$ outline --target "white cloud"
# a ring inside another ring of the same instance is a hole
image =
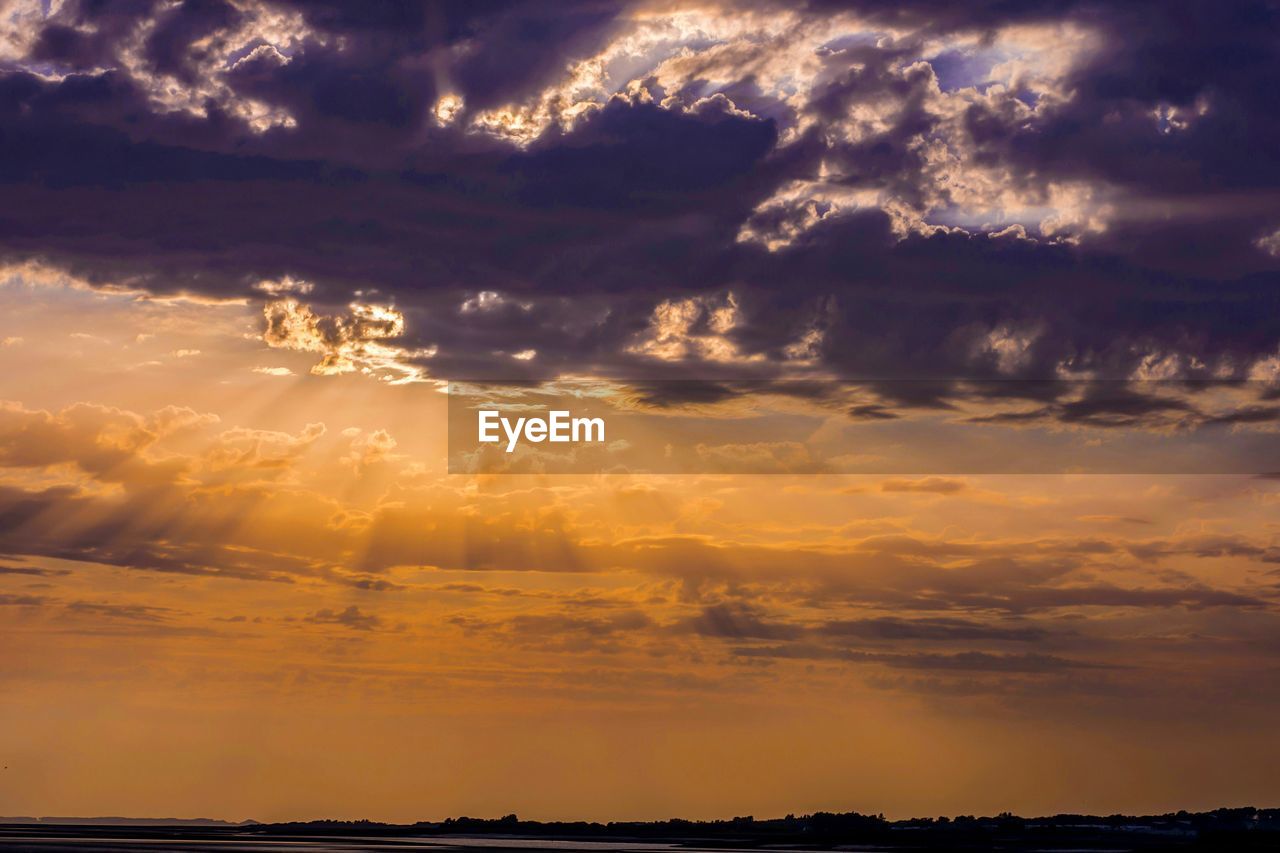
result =
[[[1274,257],[1280,257],[1280,227],[1272,232],[1262,235],[1254,241],[1254,245],[1259,249]]]
[[[310,294],[314,289],[313,283],[293,278],[289,276],[285,276],[277,280],[262,280],[254,285],[254,289],[274,297],[280,297],[290,295],[303,295]]]
[[[310,369],[315,375],[333,375],[356,372],[372,375],[394,384],[426,380],[426,371],[413,361],[433,357],[437,350],[433,347],[411,350],[387,342],[405,334],[404,314],[391,306],[357,302],[350,303],[347,316],[321,316],[293,298],[269,301],[264,307],[266,323],[263,340],[268,346],[322,354],[322,359]]]
[[[631,353],[665,361],[676,361],[693,358],[722,363],[757,361],[764,357],[760,354],[745,356],[728,336],[740,324],[740,311],[735,295],[731,292],[719,297],[692,297],[676,300],[664,300],[653,309],[648,329],[626,350]]]
[[[1005,375],[1015,373],[1030,362],[1032,347],[1042,332],[1039,328],[1017,328],[1007,325],[1002,325],[993,329],[984,336],[980,343],[979,349],[981,353],[994,356],[997,370]]]

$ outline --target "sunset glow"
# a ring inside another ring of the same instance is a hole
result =
[[[563,2],[378,4],[265,1],[109,4],[0,0],[0,753],[3,814],[415,821],[460,815],[624,819],[847,811],[890,815],[1156,811],[1280,803],[1280,482],[1267,454],[1280,439],[1280,113],[1270,75],[1280,61],[1280,17],[1268,4],[1061,4]],[[551,417],[514,393],[491,391],[493,446],[460,444],[454,382],[524,382],[573,419],[555,449],[513,418]]]

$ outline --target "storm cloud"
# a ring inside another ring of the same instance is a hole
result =
[[[817,370],[857,376],[1271,378],[1280,364],[1276,321],[1280,172],[1275,155],[1277,92],[1257,83],[1280,58],[1279,17],[1267,2],[1191,8],[1154,4],[995,3],[943,8],[934,3],[748,3],[684,10],[596,0],[372,7],[359,3],[237,3],[15,4],[0,43],[0,175],[8,202],[0,216],[0,248],[11,260],[40,260],[99,284],[263,301],[269,319],[283,316],[262,282],[302,281],[297,314],[317,320],[394,309],[385,356],[367,366],[403,377],[544,374],[583,369],[631,375],[794,374]],[[329,367],[345,358],[332,334],[315,347]]]

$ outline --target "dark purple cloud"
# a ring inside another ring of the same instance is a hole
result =
[[[179,4],[70,2],[54,16],[22,19],[17,47],[0,63],[0,254],[43,259],[98,282],[126,279],[144,288],[261,297],[254,284],[288,275],[311,282],[317,312],[345,305],[357,289],[406,313],[406,348],[435,346],[434,375],[580,370],[752,374],[820,368],[864,376],[1054,376],[1064,370],[1124,377],[1157,363],[1176,376],[1250,375],[1278,353],[1280,165],[1274,153],[1280,93],[1266,81],[1280,57],[1280,17],[1272,5],[855,3],[749,4],[760,20],[791,14],[784,28],[742,36],[701,21],[640,19],[626,3],[230,4],[210,1]],[[716,334],[742,362],[686,354],[671,365],[638,347],[664,300],[699,315],[674,335]],[[736,313],[722,328],[709,328],[730,292]],[[833,32],[802,45],[786,39],[825,26]],[[462,310],[483,291],[499,295],[482,310]],[[746,5],[723,9],[721,21],[746,16]],[[536,350],[536,361],[513,364],[515,351]],[[610,48],[644,36],[641,48]]]

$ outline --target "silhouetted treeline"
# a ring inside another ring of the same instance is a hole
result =
[[[1208,849],[1280,849],[1280,810],[1245,807],[1194,813],[1183,811],[1153,816],[1060,814],[1046,817],[1026,818],[1010,814],[886,820],[882,815],[819,812],[807,815],[762,819],[746,816],[724,820],[696,821],[675,818],[661,821],[610,822],[568,821],[525,821],[513,814],[494,819],[463,817],[401,825],[359,821],[321,821],[257,825],[249,831],[275,836],[321,834],[475,836],[577,840],[660,840],[706,847],[790,844],[820,848],[844,844],[872,843],[894,847],[981,849],[997,846],[1014,850],[1064,845],[1076,849]]]

